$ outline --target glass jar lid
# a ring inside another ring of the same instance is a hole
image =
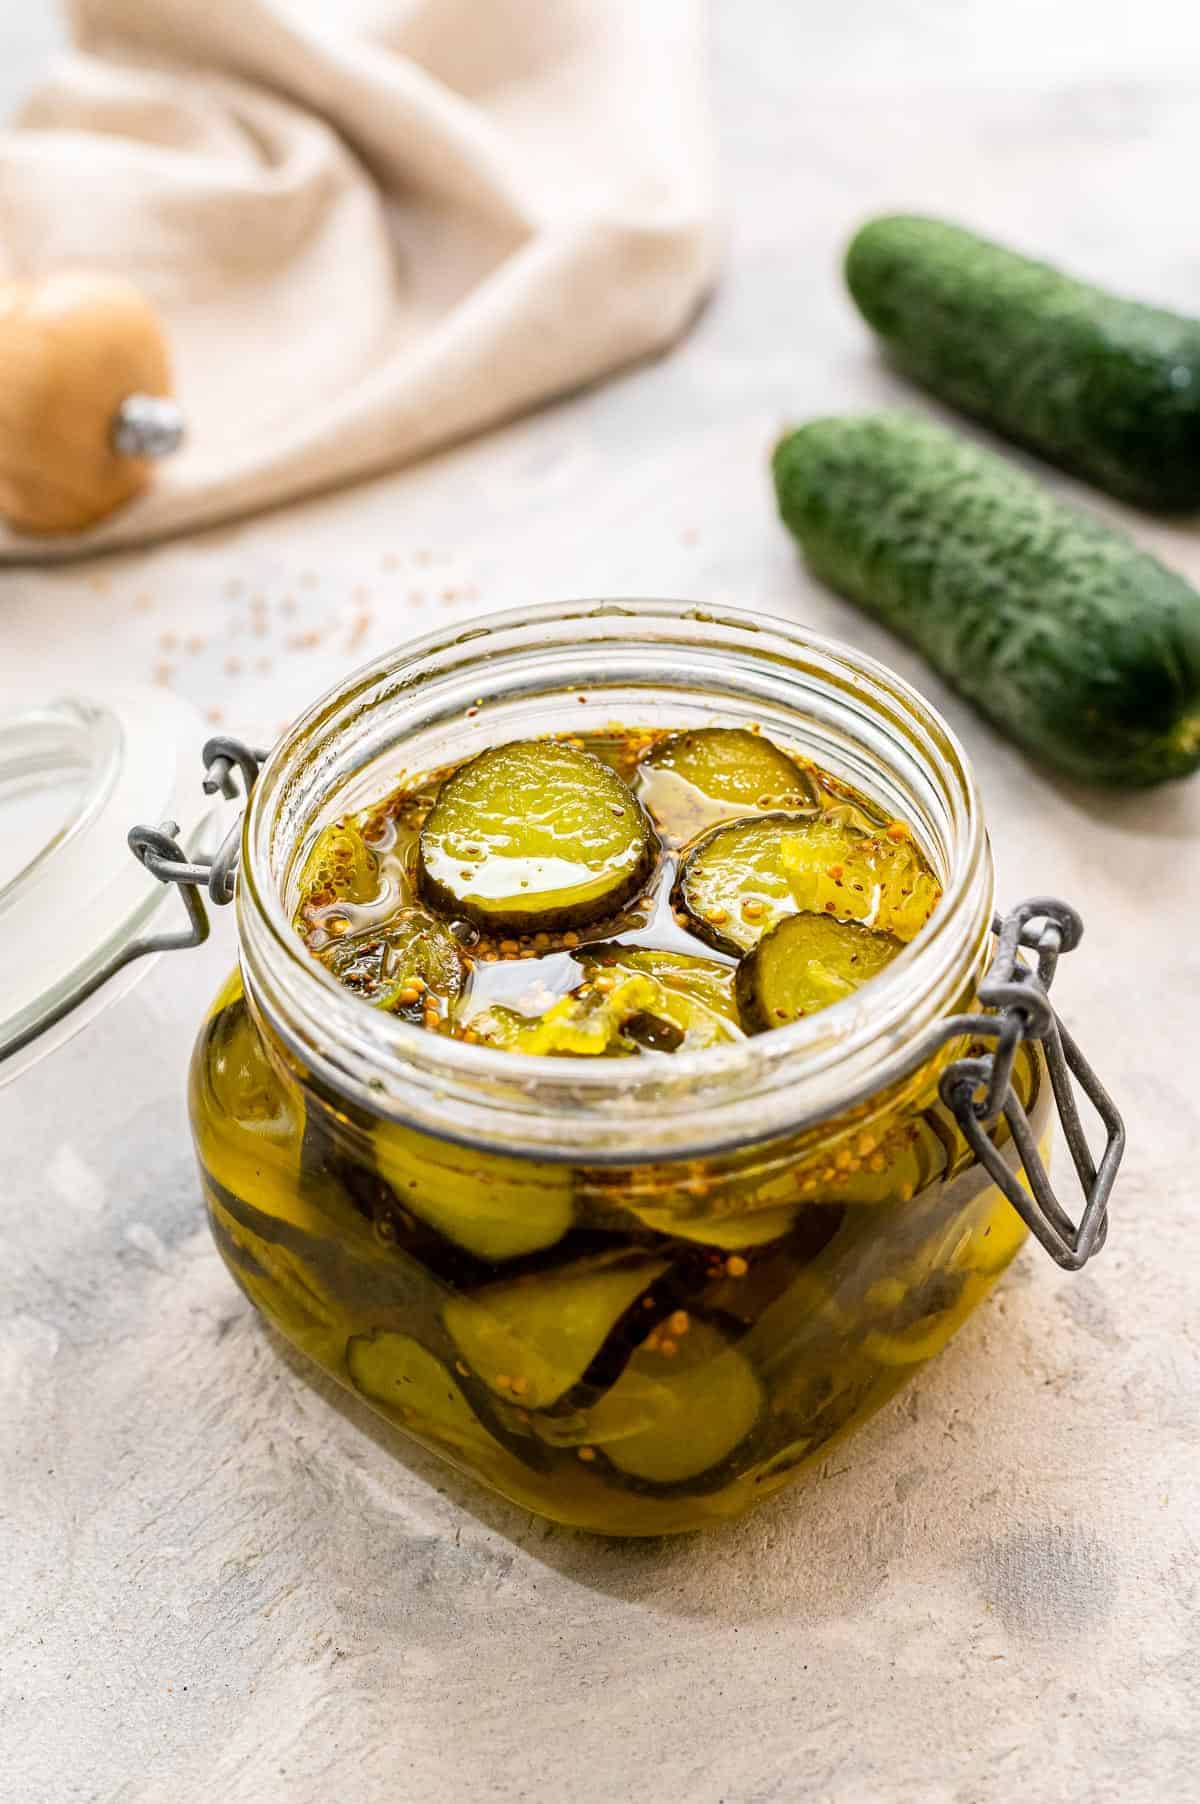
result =
[[[205,729],[195,709],[163,689],[131,685],[105,691],[104,698],[69,696],[0,717],[0,1006],[0,1084],[8,1081],[77,1031],[134,983],[151,960],[135,959],[93,994],[88,994],[100,973],[140,936],[161,906],[179,908],[171,885],[158,882],[131,854],[126,838],[133,820],[175,822],[181,846],[196,851],[216,806],[194,780]]]

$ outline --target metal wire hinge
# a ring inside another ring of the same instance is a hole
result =
[[[94,988],[137,957],[198,946],[208,938],[210,926],[201,890],[207,891],[209,902],[220,907],[232,901],[240,852],[242,819],[240,811],[213,855],[200,853],[190,862],[178,842],[179,825],[169,820],[157,827],[135,826],[128,832],[127,841],[136,858],[159,882],[177,884],[190,922],[186,929],[145,936],[124,948],[94,981]],[[243,799],[247,799],[267,754],[226,735],[209,738],[201,751],[206,773],[202,784],[206,795],[222,794],[228,800],[238,799],[239,791],[233,775],[235,769],[241,774]]]
[[[995,1040],[994,1048],[983,1055],[955,1060],[942,1074],[939,1090],[976,1157],[1043,1247],[1066,1270],[1077,1271],[1103,1246],[1107,1232],[1107,1205],[1126,1144],[1123,1122],[1109,1095],[1050,1004],[1048,994],[1060,954],[1074,949],[1082,935],[1082,921],[1074,909],[1057,899],[1039,897],[1028,900],[994,923],[997,950],[977,995],[987,1014],[953,1017],[938,1026],[938,1043],[963,1034]],[[1046,1058],[1054,1099],[1085,1201],[1076,1225],[1056,1197],[1027,1115],[1010,1081],[1016,1055],[1023,1040],[1040,1040]],[[1093,1160],[1071,1082],[1075,1081],[1094,1107],[1106,1132],[1106,1144],[1098,1165]],[[1026,1182],[1005,1158],[987,1131],[1002,1115],[1007,1122]],[[1036,971],[1020,957],[1022,947],[1037,953]]]
[[[125,949],[121,962],[152,952],[185,949],[202,943],[209,935],[209,922],[201,891],[206,891],[210,904],[223,907],[233,900],[240,851],[242,818],[240,811],[213,855],[199,853],[189,862],[178,842],[178,826],[169,820],[156,829],[137,825],[128,834],[128,845],[140,862],[159,882],[178,884],[189,917],[190,929],[146,937]],[[247,800],[267,754],[229,736],[214,736],[205,743],[202,753],[205,768],[204,793],[237,799],[239,792],[233,773],[240,772],[243,798]]]

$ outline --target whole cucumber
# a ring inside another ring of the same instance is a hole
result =
[[[1062,505],[1024,472],[921,419],[902,414],[816,420],[782,439],[773,457],[780,514],[800,543],[815,574],[917,646],[937,669],[1005,733],[1065,772],[1113,785],[1142,785],[1186,775],[1200,766],[1200,594],[1119,532]]]
[[[898,367],[943,399],[1117,496],[1157,510],[1188,510],[1200,506],[1200,321],[1120,298],[946,223],[922,217],[892,216],[867,223],[850,243],[844,268],[850,293],[867,322],[885,343]]]

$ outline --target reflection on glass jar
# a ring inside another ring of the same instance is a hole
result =
[[[257,786],[248,815],[238,898],[243,970],[220,993],[192,1061],[192,1118],[214,1236],[239,1285],[293,1343],[392,1422],[511,1499],[556,1520],[615,1534],[659,1534],[725,1520],[773,1492],[879,1406],[953,1335],[1017,1252],[1026,1230],[971,1154],[936,1092],[941,1069],[968,1048],[960,1038],[929,1057],[927,1030],[970,1005],[990,947],[992,870],[973,782],[952,737],[918,697],[875,665],[772,623],[653,604],[634,610],[589,605],[493,624],[461,640],[427,641],[366,672],[296,725]],[[343,992],[291,931],[299,870],[321,828],[394,788],[400,771],[436,770],[487,745],[575,726],[580,695],[604,718],[667,726],[755,724],[910,822],[946,893],[929,927],[863,991],[810,1018],[740,1043],[672,1057],[615,1060],[526,1058],[426,1033]],[[1050,1104],[1040,1051],[1022,1049],[1014,1083],[1043,1142]]]

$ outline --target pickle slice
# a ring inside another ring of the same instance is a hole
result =
[[[648,1228],[663,1235],[692,1242],[726,1252],[761,1246],[781,1238],[792,1230],[796,1208],[771,1208],[742,1215],[688,1217],[665,1205],[661,1208],[639,1204],[630,1206],[630,1211]]]
[[[485,930],[526,932],[575,928],[616,912],[639,892],[654,865],[655,840],[643,808],[620,778],[595,755],[557,741],[520,741],[488,750],[461,767],[444,785],[420,835],[419,882],[425,896],[441,913],[468,919]]]
[[[654,983],[654,999],[645,996],[638,1010],[624,1018],[621,1037],[636,1048],[649,1051],[695,1051],[742,1037],[734,993],[734,969],[716,961],[660,949],[620,949],[617,957],[608,956],[586,966],[590,982],[642,978]]]
[[[379,861],[353,821],[332,823],[321,831],[305,861],[299,883],[300,900],[296,915],[296,925],[301,930],[318,921],[325,910],[338,903],[366,904],[378,899],[381,886]]]
[[[931,1359],[943,1350],[963,1322],[974,1302],[972,1297],[969,1307],[947,1312],[892,1334],[872,1330],[864,1337],[863,1351],[866,1356],[885,1366],[901,1366],[921,1364]]]
[[[490,1286],[473,1295],[452,1297],[442,1314],[446,1326],[464,1360],[493,1391],[530,1409],[549,1407],[580,1379],[618,1320],[639,1295],[667,1269],[665,1261],[631,1263],[623,1257],[618,1263],[585,1271],[538,1274]]]
[[[780,851],[780,865],[798,910],[861,922],[904,941],[911,940],[924,925],[940,899],[941,890],[902,823],[885,832],[865,835],[844,821],[822,819],[799,824],[782,833]]]
[[[913,1119],[903,1119],[880,1134],[867,1130],[845,1135],[835,1147],[822,1150],[796,1172],[799,1192],[803,1200],[823,1205],[875,1206],[888,1203],[901,1205],[947,1174],[947,1145],[928,1114]]]
[[[782,834],[803,824],[793,815],[775,813],[734,822],[709,833],[684,860],[676,885],[676,899],[697,936],[717,949],[738,954],[746,952],[782,918],[795,912],[797,906],[781,861]]]
[[[738,728],[701,728],[674,734],[658,742],[643,759],[638,771],[639,793],[655,822],[680,843],[686,843],[700,831],[730,817],[743,817],[747,812],[816,809],[820,804],[812,778],[779,748],[760,735]]]
[[[378,928],[336,941],[321,957],[340,984],[376,1007],[420,1019],[427,996],[448,1002],[459,994],[465,973],[458,945],[448,928],[422,909],[404,909]]]
[[[737,969],[736,992],[742,1023],[747,1032],[754,1034],[797,1021],[846,998],[886,967],[904,948],[896,937],[824,915],[803,913],[786,918],[762,938]]]
[[[672,1052],[683,1048],[695,1050],[740,1037],[740,1028],[722,1011],[641,971],[615,966],[597,970],[592,980],[553,1004],[539,1020],[531,1021],[513,1011],[496,1007],[471,1018],[473,1031],[488,1044],[532,1056],[629,1056],[644,1052]]]
[[[676,898],[697,935],[720,950],[746,952],[784,918],[798,912],[828,915],[840,920],[856,922],[908,942],[925,924],[940,898],[940,887],[904,828],[867,835],[848,822],[825,817],[807,820],[794,815],[772,814],[736,822],[708,834],[685,859],[676,884]]]
[[[746,1184],[707,1177],[691,1166],[646,1168],[633,1175],[618,1168],[596,1168],[579,1173],[577,1191],[584,1215],[607,1222],[615,1216],[618,1227],[630,1216],[654,1234],[723,1253],[765,1245],[791,1232],[798,1206],[791,1180],[792,1165],[788,1162],[786,1195],[782,1184],[765,1186],[756,1175]]]
[[[494,1152],[455,1146],[401,1125],[389,1123],[376,1128],[372,1137],[376,1169],[403,1208],[475,1257],[496,1263],[549,1248],[565,1235],[574,1222],[572,1171],[563,1164],[519,1159]]]
[[[906,1365],[924,1363],[942,1350],[991,1286],[991,1279],[977,1273],[960,1274],[936,1269],[923,1280],[905,1288],[893,1304],[891,1318],[864,1336],[863,1352],[882,1365]],[[903,1284],[900,1279],[873,1286],[866,1303],[878,1302],[889,1284]]]
[[[678,1343],[675,1357],[669,1360],[644,1342],[611,1388],[588,1412],[588,1432],[595,1446],[602,1447],[613,1465],[631,1476],[652,1483],[671,1484],[695,1478],[725,1459],[756,1425],[764,1405],[763,1391],[753,1369],[710,1323],[696,1320]]]
[[[651,948],[622,948],[612,948],[615,959],[612,970],[627,970],[651,977],[664,988],[722,1018],[740,1032],[740,1023],[735,993],[735,967],[702,957]],[[593,976],[604,969],[603,961],[588,973]]]
[[[346,1345],[346,1366],[353,1388],[383,1414],[408,1429],[457,1442],[480,1436],[480,1424],[458,1385],[438,1360],[415,1340],[403,1334],[381,1331],[352,1337]]]
[[[312,1209],[304,1197],[301,1163],[305,1128],[305,1106],[299,1086],[284,1080],[272,1064],[245,998],[240,971],[235,971],[217,996],[192,1065],[193,1105],[197,1150],[208,1175],[232,1194],[245,1197],[276,1217],[306,1228],[312,1226]]]
[[[623,1039],[623,1024],[656,1004],[662,992],[650,978],[638,974],[625,978],[607,993],[589,987],[583,995],[573,991],[552,1005],[540,1019],[531,1021],[511,1010],[495,1006],[472,1018],[472,1028],[484,1043],[530,1056],[620,1056],[637,1050]]]

